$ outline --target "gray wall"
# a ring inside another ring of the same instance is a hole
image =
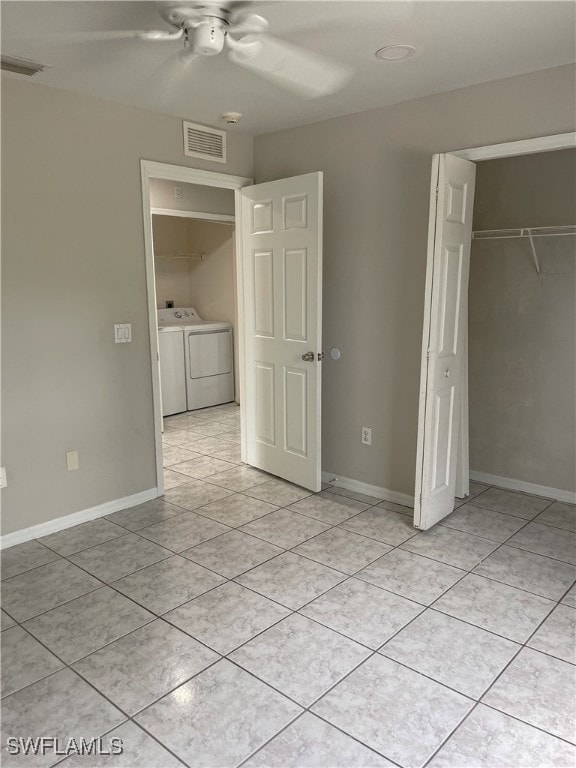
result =
[[[537,275],[528,240],[473,241],[469,290],[470,390],[470,467],[476,471],[571,491],[576,490],[576,287],[575,283],[576,235],[534,240],[542,272]],[[478,163],[474,228],[483,229],[576,224],[576,151],[568,151]]]
[[[575,129],[575,72],[573,67],[562,67],[411,101],[389,107],[259,137],[255,141],[255,169],[258,182],[320,170],[325,172],[324,319],[324,352],[337,345],[343,354],[337,363],[325,357],[323,397],[323,469],[347,477],[413,495],[421,344],[431,159],[433,153],[570,131]],[[360,426],[372,426],[372,447],[360,445]]]
[[[481,162],[477,165],[473,228],[479,230],[549,226],[558,226],[576,223],[576,149],[564,150]]]
[[[231,132],[228,137],[228,164],[205,162],[183,156],[181,120],[3,76],[2,82],[2,236],[3,460],[8,472],[8,488],[2,491],[2,533],[7,533],[154,487],[156,482],[139,160],[143,158],[245,176],[253,174],[253,138]],[[132,322],[133,344],[113,344],[113,323]],[[64,453],[79,450],[80,470],[68,473]]]

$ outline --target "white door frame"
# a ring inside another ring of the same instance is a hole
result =
[[[576,149],[576,132],[568,132],[529,139],[451,151],[447,151],[446,153],[474,162],[568,149]],[[465,466],[469,466],[469,446],[468,423],[469,402],[468,397],[468,388],[465,384],[462,393],[462,414],[460,431],[461,449],[459,453],[459,458]],[[432,212],[435,208],[435,185],[433,184],[431,190],[431,205],[430,224],[432,224]],[[418,443],[424,439],[424,424],[418,423]],[[433,169],[438,162],[439,154],[435,154],[432,159]],[[425,312],[428,311],[428,292],[425,296]],[[469,320],[466,316],[466,327]],[[466,372],[465,383],[467,380],[467,370]]]
[[[253,184],[253,179],[158,162],[142,159],[141,164],[141,176],[145,255],[150,353],[152,380],[157,485],[158,496],[162,495],[164,491],[162,452],[162,409],[160,389],[158,336],[154,259],[152,233],[152,211],[150,203],[150,179],[157,179],[235,190]],[[243,315],[243,303],[241,295],[238,296],[239,374],[239,387],[240,403],[242,404],[244,385],[244,369],[242,353]],[[241,273],[242,252],[236,247],[237,273]],[[241,423],[243,418],[243,408],[240,404]],[[242,425],[241,432],[244,441],[245,429]],[[241,283],[237,281],[238,291]],[[178,215],[186,215],[183,211]]]

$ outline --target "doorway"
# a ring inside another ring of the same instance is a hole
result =
[[[162,466],[162,411],[159,366],[159,343],[154,256],[152,211],[149,190],[154,179],[235,192],[238,355],[238,391],[240,402],[241,461],[245,463],[314,492],[321,490],[321,413],[322,225],[322,172],[252,186],[249,179],[141,160],[144,226],[158,494],[163,495]]]
[[[171,206],[166,202],[169,188],[174,192],[174,187],[180,185],[183,194],[186,185],[193,185],[199,194],[195,201],[190,200],[186,201],[187,205],[196,209],[195,214],[202,213],[211,217],[227,216],[229,221],[232,216],[229,212],[222,214],[222,206],[226,204],[222,197],[252,183],[252,179],[164,164],[143,160],[141,164],[142,194],[146,264],[148,309],[155,434],[155,444],[157,487],[159,496],[164,493],[163,449],[162,444],[163,421],[159,361],[158,325],[157,316],[157,291],[153,231],[153,216],[159,215],[159,211],[184,221],[183,211],[184,207],[175,202]],[[174,271],[188,271],[189,265],[182,262],[176,262],[177,266]],[[246,432],[243,422],[243,409],[241,405],[241,436]],[[242,333],[240,312],[238,313],[239,335]],[[171,281],[167,280],[169,286]]]
[[[473,149],[434,157],[431,201],[425,314],[422,353],[414,525],[419,528],[427,529],[453,511],[455,497],[468,497],[469,469],[468,332],[468,271],[472,238],[473,199],[475,190],[476,162],[575,148],[575,133],[556,136]],[[541,489],[537,483],[526,483],[522,486],[512,479],[506,484],[506,477],[490,476],[491,484],[538,494]],[[574,501],[573,490],[564,494],[556,492],[555,496],[567,501]],[[449,348],[454,358],[449,360],[443,347]],[[477,472],[474,479],[481,479]]]

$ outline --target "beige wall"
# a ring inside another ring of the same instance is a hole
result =
[[[183,183],[176,183],[169,181],[157,179],[150,179],[150,202],[152,207],[176,210],[201,212],[234,215],[235,211],[234,190],[224,189],[202,185]],[[227,166],[223,167],[227,170],[222,169],[220,163],[212,163],[216,172],[228,173]],[[180,198],[175,197],[175,186],[180,187],[182,194]]]
[[[343,354],[337,363],[325,357],[323,393],[323,468],[343,476],[413,495],[422,324],[431,159],[433,153],[575,130],[575,76],[573,67],[563,67],[411,101],[385,108],[255,138],[256,182],[321,170],[325,173],[324,309],[324,352],[337,345]],[[372,447],[360,445],[360,426],[372,426]]]
[[[23,81],[15,76],[2,76],[2,330],[3,462],[8,472],[8,488],[2,491],[2,533],[7,533],[152,488],[156,483],[140,174],[140,158],[245,176],[253,176],[252,137],[229,133],[227,164],[200,161],[183,156],[181,120]],[[113,323],[132,322],[133,343],[113,344]],[[80,470],[67,473],[64,454],[70,450],[79,450]]]
[[[542,272],[538,275],[534,266],[529,240],[473,241],[469,290],[470,440],[470,465],[472,470],[570,491],[576,491],[576,286],[575,281],[576,235],[534,240]],[[478,163],[474,227],[486,229],[525,226],[551,226],[576,223],[576,151],[559,152]]]
[[[190,275],[191,263],[189,259],[181,257],[184,253],[188,253],[188,219],[181,217],[157,215],[152,216],[155,263],[156,302],[157,308],[165,308],[168,300],[174,301],[176,307],[188,307],[193,305],[190,290]],[[180,254],[180,256],[166,257],[168,253]]]
[[[576,149],[551,152],[481,162],[477,164],[476,185],[476,196],[474,206],[474,229],[478,230],[566,225],[576,223]]]

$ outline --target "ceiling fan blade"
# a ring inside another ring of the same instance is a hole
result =
[[[148,95],[152,94],[158,105],[168,107],[176,96],[181,94],[191,70],[199,57],[187,49],[183,49],[178,51],[164,61],[161,65],[144,83],[144,87]]]
[[[245,56],[236,46],[229,51],[229,58],[235,63],[305,98],[317,98],[331,94],[343,87],[352,74],[352,69],[340,63],[269,35],[261,35],[256,42],[262,43],[256,55]]]
[[[251,34],[260,34],[266,31],[269,25],[267,20],[263,17],[257,14],[241,11],[232,14],[229,21],[231,33],[236,37],[240,37]]]
[[[177,40],[183,37],[185,31],[179,30],[172,32],[161,30],[101,30],[99,31],[83,31],[33,36],[20,39],[14,42],[29,43],[42,42],[60,46],[113,41],[129,40],[168,41]]]

